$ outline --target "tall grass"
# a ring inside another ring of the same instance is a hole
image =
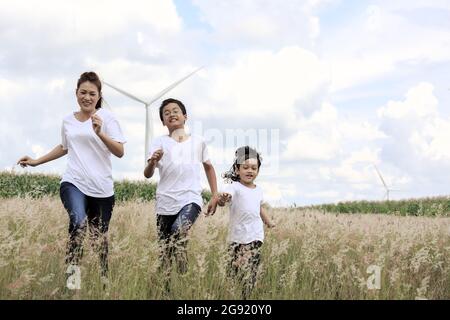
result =
[[[162,275],[158,270],[159,262],[153,202],[119,202],[114,211],[110,227],[110,286],[105,291],[101,285],[98,259],[87,240],[85,254],[81,266],[81,290],[69,290],[65,288],[64,257],[67,235],[68,217],[57,197],[1,199],[0,204],[0,299],[241,299],[241,290],[226,274],[226,261],[228,208],[220,208],[213,217],[200,216],[191,231],[188,249],[189,259],[189,272],[182,277],[173,271],[169,293],[165,289]],[[279,209],[270,208],[269,213],[277,224],[275,229],[266,230],[266,240],[263,246],[261,268],[257,284],[251,299],[414,299],[418,297],[429,299],[450,299],[450,217],[409,217],[363,214],[325,214],[317,210]],[[367,269],[371,264],[381,268],[380,289],[369,289]]]

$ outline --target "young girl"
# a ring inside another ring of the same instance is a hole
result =
[[[73,267],[79,270],[78,265],[82,255],[82,246],[87,224],[95,239],[99,238],[99,251],[103,281],[107,281],[108,265],[107,257],[108,253],[108,246],[107,233],[115,201],[113,184],[111,154],[119,158],[123,157],[125,139],[118,121],[112,113],[102,108],[102,84],[97,74],[93,72],[85,72],[80,77],[75,91],[79,110],[68,115],[63,119],[61,131],[61,144],[57,145],[54,149],[42,157],[35,159],[25,156],[19,159],[18,163],[23,167],[40,165],[67,155],[68,157],[67,167],[61,179],[60,192],[61,200],[69,215],[69,240],[66,261],[69,265],[68,272],[73,272]]]
[[[201,194],[202,190],[200,181],[201,167],[203,166],[214,200],[217,196],[217,184],[215,171],[209,159],[206,143],[201,136],[187,135],[184,128],[187,117],[186,107],[181,101],[174,99],[167,99],[162,102],[159,112],[163,125],[167,127],[169,134],[161,136],[152,141],[148,158],[148,163],[144,171],[144,175],[147,179],[153,176],[155,168],[159,169],[160,179],[156,192],[157,231],[160,242],[161,257],[162,263],[160,267],[170,274],[171,263],[172,257],[176,258],[178,273],[185,273],[187,269],[187,260],[186,251],[188,231],[199,215],[203,202]],[[218,201],[211,201],[208,207],[208,212],[215,212]]]
[[[263,193],[261,188],[254,183],[259,171],[261,164],[261,158],[260,154],[248,146],[238,148],[235,154],[236,156],[233,165],[230,170],[222,176],[227,180],[231,180],[234,182],[226,188],[226,192],[218,195],[217,201],[220,206],[224,206],[226,202],[231,202],[228,241],[230,242],[231,266],[230,264],[232,274],[237,277],[243,283],[243,298],[246,299],[251,293],[255,284],[260,258],[261,247],[264,240],[264,235],[263,222],[270,228],[275,226],[268,216],[262,205],[263,201]]]

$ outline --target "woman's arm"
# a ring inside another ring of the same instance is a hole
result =
[[[203,164],[212,195],[211,200],[208,205],[207,214],[214,214],[216,210],[217,206],[218,199],[217,188],[217,183],[216,174],[213,166],[209,160],[203,163]]]
[[[106,146],[110,152],[116,156],[116,157],[121,158],[124,154],[124,147],[122,143],[115,141],[108,136],[103,132],[101,132],[97,134],[98,136]]]
[[[110,152],[116,156],[116,157],[121,158],[124,154],[124,148],[123,143],[122,143],[115,141],[107,135],[101,130],[103,123],[102,119],[97,115],[95,113],[91,118],[92,122],[93,130],[106,146]]]
[[[37,159],[33,159],[29,156],[25,156],[19,159],[17,163],[18,164],[23,167],[31,166],[34,167],[45,163],[59,158],[67,154],[67,150],[64,150],[62,145],[60,144],[48,153],[41,157]]]

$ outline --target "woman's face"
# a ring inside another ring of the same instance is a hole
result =
[[[88,81],[84,81],[86,82],[81,83],[77,91],[76,90],[77,101],[79,105],[81,110],[87,112],[91,113],[95,111],[96,104],[100,98],[100,95],[97,86],[93,83]]]

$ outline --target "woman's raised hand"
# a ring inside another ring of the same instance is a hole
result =
[[[24,156],[20,158],[17,163],[19,165],[23,168],[29,166],[30,166],[34,167],[38,165],[35,159],[30,158],[32,157],[26,156]]]
[[[97,115],[95,114],[91,116],[92,124],[94,130],[97,135],[101,132],[102,123],[102,119]]]

